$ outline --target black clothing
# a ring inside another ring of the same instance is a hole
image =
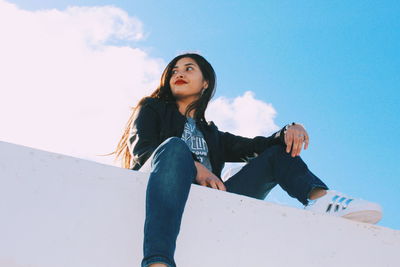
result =
[[[186,121],[186,117],[180,113],[175,102],[167,102],[163,100],[152,98],[147,98],[143,104],[136,110],[129,138],[128,144],[132,157],[131,166],[134,171],[140,169],[158,146],[169,137],[181,137],[183,132],[184,126]],[[242,137],[226,132],[219,131],[217,127],[212,121],[208,122],[203,120],[195,122],[203,134],[209,150],[209,155],[212,167],[213,173],[221,179],[221,172],[224,166],[225,162],[244,162],[251,158],[256,156],[261,153],[267,148],[275,144],[285,144],[283,132],[284,128],[268,137],[258,136],[251,138]],[[198,161],[195,154],[192,153],[193,158]],[[280,132],[279,137],[275,137],[278,132]]]

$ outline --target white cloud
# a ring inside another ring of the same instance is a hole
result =
[[[266,136],[272,134],[273,131],[277,131],[279,128],[274,122],[276,112],[272,105],[256,99],[254,97],[254,93],[250,91],[247,91],[241,96],[231,99],[224,97],[220,97],[211,102],[206,112],[206,119],[214,121],[221,131],[227,131],[236,134],[248,137],[253,137],[259,135]]]
[[[132,47],[134,42],[142,39],[144,35],[141,22],[118,8],[109,6],[99,7],[71,7],[63,11],[57,10],[25,11],[10,3],[0,0],[0,31],[1,35],[0,50],[0,88],[1,92],[0,105],[0,119],[1,125],[0,140],[11,142],[109,163],[108,159],[93,156],[113,151],[129,114],[129,107],[135,105],[139,98],[150,93],[156,86],[165,63],[160,59],[153,59],[143,51]],[[119,46],[107,44],[116,40],[131,45]]]
[[[210,102],[205,115],[207,120],[212,121],[216,124],[220,131],[227,131],[234,134],[252,138],[256,136],[269,136],[280,128],[274,123],[274,119],[277,113],[272,105],[256,99],[254,97],[254,93],[250,91],[246,91],[243,95],[233,99],[224,97],[220,97]],[[222,175],[224,181],[237,172],[246,164],[244,163],[226,163]]]
[[[144,51],[134,47],[135,43],[143,39],[145,35],[142,23],[137,19],[128,15],[124,10],[112,6],[90,7],[70,7],[63,11],[57,9],[33,11],[23,10],[8,2],[0,0],[0,94],[0,121],[1,125],[0,140],[29,146],[106,163],[112,165],[112,157],[99,157],[95,155],[110,152],[114,150],[130,112],[129,107],[134,106],[141,97],[148,95],[156,88],[165,62],[161,59],[153,58]],[[211,102],[206,114],[213,114],[212,118],[221,130],[245,136],[266,135],[277,129],[273,121],[276,113],[272,106],[254,98],[254,94],[249,92],[232,100],[221,97]]]

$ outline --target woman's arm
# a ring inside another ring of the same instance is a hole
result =
[[[132,155],[134,164],[138,164],[141,166],[134,168],[137,169],[141,167],[152,154],[159,144],[160,120],[158,115],[156,111],[149,105],[145,103],[136,110],[135,113],[130,134],[128,141],[128,146]]]
[[[267,148],[275,144],[282,143],[282,136],[277,134],[284,129],[274,133],[268,137],[261,136],[257,136],[253,138],[249,138],[236,135],[232,134],[228,132],[223,132],[219,131],[220,138],[224,150],[223,153],[225,157],[225,162],[240,162],[247,161],[249,158],[254,157],[261,153]]]
[[[248,138],[240,136],[234,135],[228,132],[219,132],[224,149],[225,162],[240,162],[247,161],[249,158],[254,157],[261,153],[267,148],[276,144],[283,144],[286,148],[286,152],[288,153],[292,152],[292,157],[299,156],[304,141],[305,145],[303,149],[307,149],[309,141],[309,137],[303,126],[301,124],[293,123],[284,126],[282,129],[274,133],[270,137],[257,136],[253,138]]]

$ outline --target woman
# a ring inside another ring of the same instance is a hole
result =
[[[135,170],[150,171],[146,194],[146,213],[143,248],[144,256],[141,267],[175,267],[174,255],[176,242],[186,201],[192,184],[196,184],[260,199],[264,199],[271,189],[278,184],[291,196],[298,199],[309,210],[341,216],[360,221],[375,223],[381,219],[381,209],[379,205],[359,199],[355,199],[328,188],[320,179],[311,172],[299,156],[304,142],[304,149],[308,148],[309,138],[307,132],[301,124],[293,123],[268,137],[258,136],[254,138],[247,138],[220,131],[213,122],[207,122],[204,116],[207,106],[215,91],[216,76],[213,69],[207,60],[198,54],[189,53],[176,56],[164,69],[159,87],[148,97],[142,98],[132,113],[116,151],[118,157],[122,156],[123,166]],[[241,170],[224,182],[220,176],[225,162],[248,162]]]

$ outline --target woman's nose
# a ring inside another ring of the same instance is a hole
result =
[[[177,77],[183,77],[183,72],[179,70],[175,70],[175,73],[172,75],[175,75]]]

